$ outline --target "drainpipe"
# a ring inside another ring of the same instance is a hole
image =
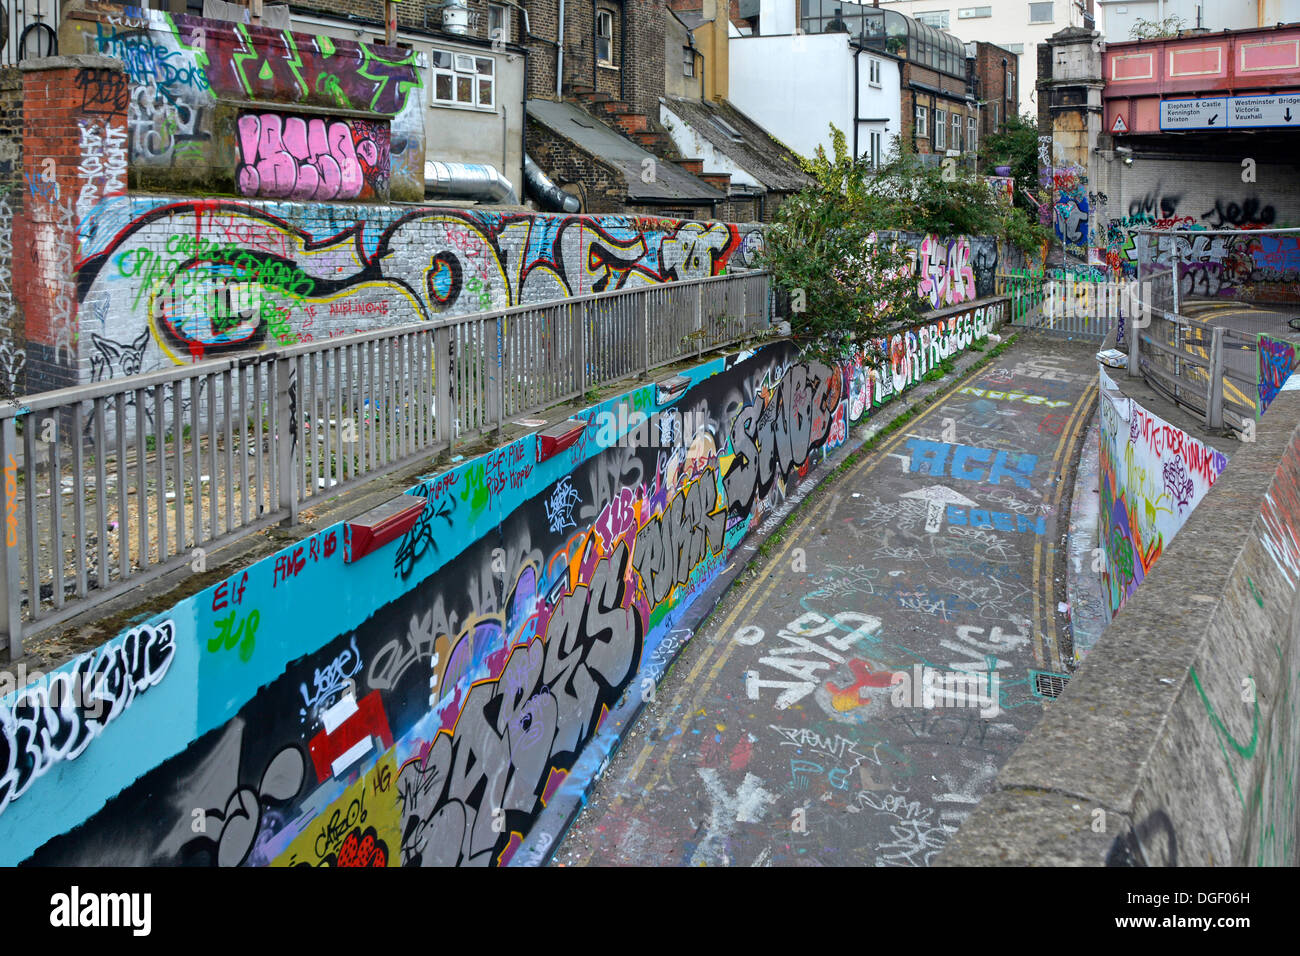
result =
[[[624,2],[620,7],[620,31],[619,35],[620,55],[619,61],[620,67],[620,100],[627,104],[626,91],[627,70],[626,57],[627,42],[626,12],[627,6]],[[628,106],[633,107],[633,103]]]
[[[562,100],[562,84],[564,57],[564,32],[565,0],[559,0],[557,35],[557,56],[556,69],[557,73],[556,82],[556,100]]]
[[[853,152],[855,163],[859,155],[859,136],[860,114],[859,92],[860,88],[860,55],[863,47],[857,46],[853,55],[854,69],[854,105]]]

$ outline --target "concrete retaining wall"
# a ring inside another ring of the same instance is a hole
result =
[[[1300,392],[1281,392],[1258,427],[1256,442],[1243,447],[1127,602],[1057,702],[1003,768],[992,792],[971,815],[938,861],[947,865],[1297,865],[1296,779],[1300,761],[1300,482]]]
[[[801,361],[788,342],[703,363],[670,389],[648,384],[581,413],[587,424],[574,445],[546,458],[536,432],[425,480],[407,493],[428,499],[420,521],[404,535],[354,562],[349,525],[330,526],[150,619],[22,690],[0,695],[0,864],[495,865],[510,862],[548,801],[600,767],[582,763],[588,744],[627,696],[652,689],[689,633],[678,631],[684,613],[702,600],[747,535],[773,513],[795,481],[846,439],[851,427],[948,358],[983,340],[1007,316],[1004,299],[955,310],[890,340],[880,367],[850,361],[837,368]]]

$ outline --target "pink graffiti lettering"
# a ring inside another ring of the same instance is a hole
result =
[[[243,163],[238,172],[239,189],[242,195],[303,200],[353,199],[360,196],[365,182],[351,131],[344,121],[327,122],[320,118],[282,117],[276,114],[244,114],[238,119],[239,143]],[[369,154],[378,159],[376,147],[371,142]]]

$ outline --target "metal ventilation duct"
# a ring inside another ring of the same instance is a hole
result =
[[[557,187],[535,162],[525,154],[524,167],[525,186],[527,193],[539,203],[545,211],[557,212],[561,211],[572,214],[580,211],[581,205],[579,198]]]
[[[493,165],[454,163],[426,161],[424,169],[426,196],[473,199],[481,201],[512,205],[519,205],[519,199],[511,183]]]
[[[463,36],[468,34],[468,6],[466,0],[448,0],[443,9],[442,27],[445,33]]]

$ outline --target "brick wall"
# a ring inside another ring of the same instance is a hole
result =
[[[549,128],[530,120],[527,128],[528,150],[535,162],[562,188],[571,184],[580,184],[583,208],[586,212],[618,212],[627,205],[627,185],[625,177],[621,171],[581,150],[570,141]]]
[[[921,153],[943,153],[933,146],[935,108],[944,110],[947,124],[945,145],[951,142],[951,121],[948,115],[955,110],[962,115],[963,145],[966,137],[966,117],[975,115],[976,108],[965,103],[966,82],[947,75],[903,60],[900,64],[901,74],[901,139],[905,149]],[[915,122],[915,108],[917,104],[928,107],[926,136],[912,139]],[[946,95],[911,90],[908,85],[911,81],[944,91]]]
[[[23,147],[24,213],[15,223],[14,246],[32,253],[16,257],[12,270],[16,294],[25,317],[27,390],[36,391],[61,387],[81,381],[75,260],[77,252],[79,216],[85,216],[105,199],[126,191],[126,98],[101,99],[92,95],[97,83],[121,79],[121,64],[101,57],[58,57],[24,63],[23,79],[24,137]]]
[[[1019,112],[1018,93],[1019,82],[1013,83],[1009,91],[1006,82],[1006,70],[1010,70],[1016,78],[1020,76],[1019,56],[993,44],[978,42],[976,46],[975,70],[979,98],[988,103],[982,108],[980,128],[981,141],[1005,125],[1009,117],[1017,117]],[[993,103],[997,104],[997,122],[995,125]],[[1004,59],[1008,62],[1003,66]]]
[[[13,229],[23,210],[22,130],[23,126],[22,75],[16,67],[0,69],[0,396],[8,397],[25,392],[25,328],[21,311],[14,296],[13,271]]]

